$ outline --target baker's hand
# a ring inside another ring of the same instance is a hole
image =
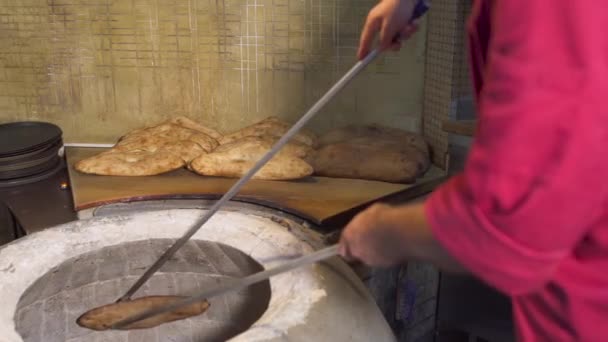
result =
[[[397,209],[386,205],[376,204],[363,211],[354,218],[344,229],[341,236],[339,250],[341,255],[348,260],[358,260],[370,266],[386,267],[398,264],[404,261],[403,252],[404,246],[399,242],[402,240],[399,231],[399,224],[393,220],[392,211]]]
[[[418,28],[416,22],[410,22],[416,2],[416,0],[381,0],[369,13],[367,18],[361,35],[358,53],[358,58],[362,59],[370,52],[373,41],[378,31],[380,31],[380,49],[385,50],[391,48],[398,51],[401,47],[401,40],[409,38]]]

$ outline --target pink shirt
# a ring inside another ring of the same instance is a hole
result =
[[[469,24],[470,53],[479,120],[476,136],[464,171],[437,190],[426,203],[426,212],[435,236],[450,253],[478,277],[511,297],[519,341],[608,341],[608,1],[574,0],[476,0]]]

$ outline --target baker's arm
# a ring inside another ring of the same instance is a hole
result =
[[[495,1],[491,21],[492,36],[487,56],[483,88],[479,97],[480,124],[464,172],[451,180],[430,197],[426,205],[427,218],[434,235],[445,249],[470,271],[497,288],[510,295],[520,295],[536,290],[552,279],[557,268],[587,234],[605,211],[607,187],[604,177],[608,172],[604,154],[608,123],[602,109],[601,98],[608,90],[600,73],[605,57],[599,47],[605,39],[596,32],[602,22],[595,17],[592,2],[552,1],[550,6],[539,0]]]
[[[459,262],[448,253],[433,235],[426,218],[424,203],[411,205],[390,206],[379,204],[370,207],[355,217],[341,234],[341,254],[347,258],[361,260],[370,265],[379,266],[390,266],[410,260],[419,260],[430,261],[443,270],[455,272],[466,272]]]
[[[355,218],[343,231],[342,252],[370,264],[389,265],[410,258],[430,260],[447,269],[458,270],[460,265],[506,294],[518,295],[537,290],[551,280],[556,269],[601,218],[607,205],[608,183],[604,180],[608,170],[604,149],[608,145],[607,136],[608,119],[603,109],[602,98],[608,91],[601,72],[605,60],[602,35],[598,34],[601,21],[595,19],[591,2],[554,1],[547,7],[543,1],[512,0],[496,2],[492,20],[492,38],[488,52],[483,89],[479,99],[480,121],[464,172],[450,180],[431,195],[421,211],[421,207],[371,208]]]

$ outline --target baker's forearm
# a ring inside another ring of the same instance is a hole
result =
[[[442,247],[434,236],[425,215],[424,204],[420,204],[406,205],[392,208],[386,215],[386,219],[390,221],[395,230],[394,234],[399,238],[404,260],[409,260],[413,259],[431,262],[443,270],[454,272],[467,272],[461,264],[456,260]]]

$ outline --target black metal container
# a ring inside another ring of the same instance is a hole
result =
[[[9,187],[36,182],[52,175],[61,168],[61,159],[59,155],[59,151],[63,145],[61,129],[57,126],[47,122],[15,122],[0,125],[0,187]]]

